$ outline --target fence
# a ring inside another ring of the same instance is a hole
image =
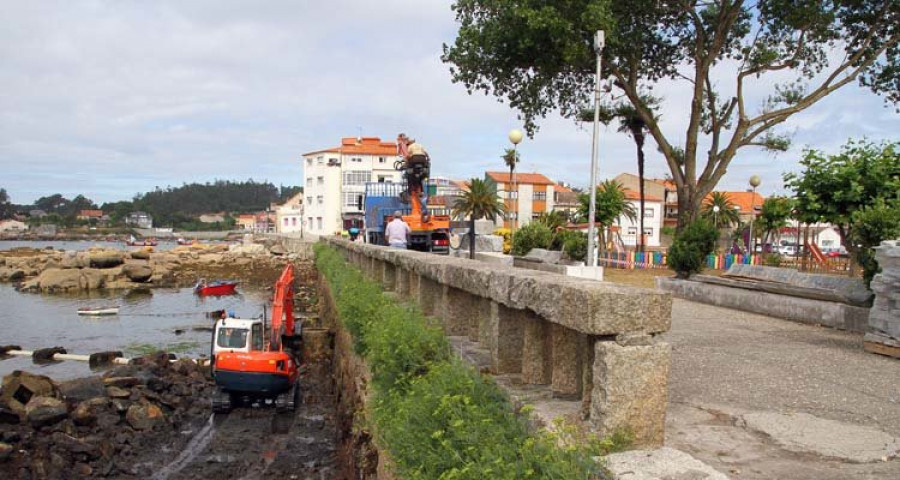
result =
[[[625,252],[608,252],[601,254],[598,259],[599,264],[608,268],[621,269],[667,269],[667,254],[663,252],[639,252],[627,251]],[[817,263],[810,257],[804,267],[802,257],[782,256],[777,266],[811,272],[845,274],[849,271],[849,258],[829,258],[823,263]],[[767,254],[719,254],[706,257],[705,265],[706,269],[721,270],[728,270],[733,264],[742,264],[765,265],[765,258]]]

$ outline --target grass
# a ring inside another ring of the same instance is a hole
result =
[[[439,327],[430,323],[415,306],[401,304],[383,294],[379,285],[364,278],[359,270],[349,267],[337,251],[324,245],[316,245],[316,262],[333,295],[340,320],[353,336],[355,351],[367,361],[372,373],[373,398],[369,413],[376,439],[389,453],[401,479],[576,479],[605,478],[606,473],[596,457],[622,447],[628,439],[621,435],[603,441],[593,437],[575,442],[566,441],[564,428],[553,434],[545,430],[532,431],[525,412],[516,413],[507,396],[493,381],[453,356],[448,343]]]

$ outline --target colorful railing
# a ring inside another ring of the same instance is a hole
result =
[[[662,252],[608,252],[600,255],[599,263],[609,268],[630,269],[667,269],[666,253]],[[719,255],[709,255],[706,260],[706,267],[711,269],[726,270],[735,264],[762,264],[762,255],[721,254]]]

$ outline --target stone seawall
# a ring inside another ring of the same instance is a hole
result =
[[[490,352],[490,373],[515,377],[521,384],[547,387],[554,398],[580,400],[587,424],[602,436],[624,431],[632,433],[635,446],[659,446],[663,443],[666,405],[670,346],[657,337],[671,328],[671,296],[664,292],[574,278],[551,273],[485,264],[480,262],[350,242],[334,237],[321,239],[336,248],[369,277],[381,283],[384,289],[418,302],[425,314],[439,318],[447,335],[467,337]]]

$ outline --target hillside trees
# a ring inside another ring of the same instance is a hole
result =
[[[596,30],[607,31],[602,70],[616,95],[622,95],[634,106],[664,156],[678,190],[680,228],[698,216],[703,200],[715,187],[740,149],[752,146],[784,151],[790,142],[775,129],[793,115],[812,106],[844,86],[855,82],[896,104],[900,97],[900,4],[897,0],[815,1],[767,0],[752,2],[738,0],[682,1],[638,0],[626,2],[607,0],[574,0],[560,3],[540,0],[457,0],[453,7],[460,27],[453,45],[445,45],[442,60],[450,65],[453,80],[463,84],[470,93],[477,91],[495,95],[519,111],[530,136],[537,131],[537,120],[555,111],[571,119],[591,103],[595,58],[591,41]],[[691,99],[675,117],[688,119],[680,137],[666,133],[640,94],[663,82],[685,82]],[[774,80],[779,82],[759,109],[752,108],[747,99],[748,84],[764,84]]]

